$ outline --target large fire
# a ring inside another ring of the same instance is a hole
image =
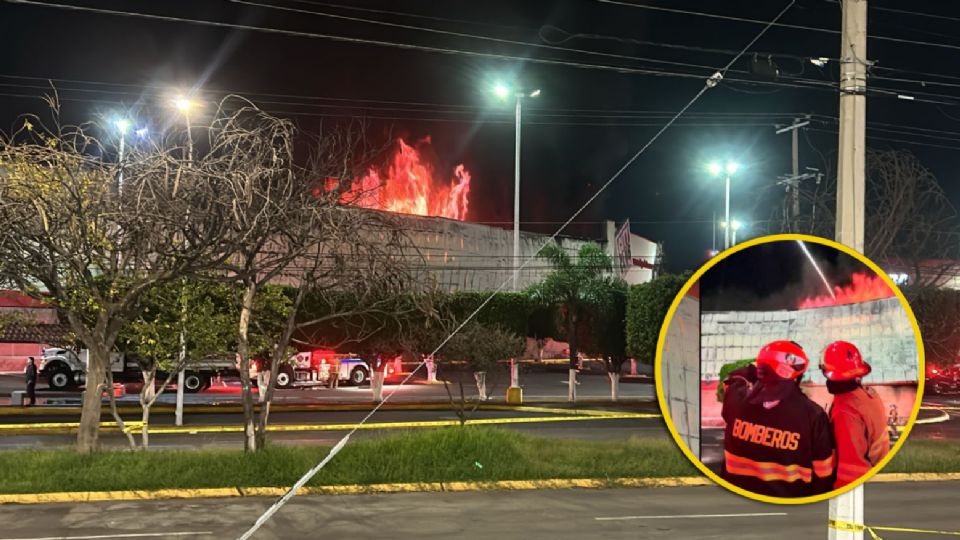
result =
[[[804,299],[799,305],[800,309],[812,308],[857,303],[891,297],[895,295],[882,278],[872,273],[855,273],[852,277],[852,282],[845,287],[835,286],[833,290],[836,299],[829,295],[823,295]]]
[[[408,214],[443,217],[460,220],[466,220],[471,176],[462,163],[456,166],[449,180],[444,180],[435,170],[434,166],[425,159],[422,152],[432,141],[428,137],[413,145],[408,144],[401,138],[397,139],[397,147],[386,165],[380,168],[372,167],[366,175],[354,182],[352,189],[343,195],[342,202],[370,208]]]

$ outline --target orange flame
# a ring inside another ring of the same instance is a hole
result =
[[[421,153],[422,147],[431,143],[428,136],[415,146],[408,145],[402,138],[398,140],[397,150],[383,169],[371,168],[365,176],[354,182],[351,190],[343,195],[342,201],[362,207],[416,215],[445,217],[464,221],[467,215],[471,176],[462,163],[456,166],[451,179],[447,183],[439,179],[432,165],[425,160]]]
[[[836,299],[828,295],[824,295],[807,298],[800,302],[799,308],[801,309],[858,303],[892,297],[894,294],[884,280],[872,273],[855,273],[852,277],[852,283],[845,287],[837,286],[833,289]]]

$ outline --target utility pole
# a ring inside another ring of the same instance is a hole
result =
[[[864,237],[865,133],[867,72],[866,48],[867,0],[842,0],[842,29],[840,63],[840,111],[836,239],[858,251],[863,251]]]
[[[862,253],[864,246],[865,129],[867,73],[867,0],[842,0],[842,21],[840,67],[840,113],[838,166],[836,240]],[[829,505],[829,540],[863,540],[863,520],[864,510],[863,485],[847,493],[831,499]],[[842,527],[836,526],[839,521],[850,525]]]
[[[792,172],[790,177],[784,180],[791,198],[790,211],[790,218],[788,222],[792,225],[791,229],[795,228],[798,222],[800,213],[800,198],[799,194],[800,186],[800,181],[808,177],[808,175],[801,176],[799,170],[799,149],[798,132],[800,128],[809,125],[809,119],[795,119],[792,125],[778,129],[774,134],[780,134],[790,131],[792,135]]]

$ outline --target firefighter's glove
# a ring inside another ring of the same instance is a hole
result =
[[[730,373],[724,381],[724,384],[729,385],[738,382],[745,383],[749,385],[755,384],[758,380],[757,370],[755,364],[751,364],[744,367],[739,368]]]

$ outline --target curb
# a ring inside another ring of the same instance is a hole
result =
[[[709,478],[698,476],[682,477],[640,478],[513,480],[482,482],[444,482],[364,484],[306,487],[298,492],[307,495],[350,495],[380,493],[441,492],[456,492],[502,490],[579,489],[694,487],[715,485]],[[251,497],[279,497],[288,492],[289,488],[281,487],[231,487],[217,488],[142,490],[86,492],[66,492],[31,494],[14,494],[0,495],[0,504],[42,504],[88,502],[177,499]],[[870,482],[960,481],[960,473],[883,473],[873,477]]]
[[[318,424],[270,424],[267,428],[268,432],[343,431],[358,429],[368,430],[449,427],[461,425],[459,420],[428,420],[418,421]],[[646,413],[622,413],[602,411],[566,411],[555,416],[471,419],[466,420],[465,425],[491,425],[602,420],[642,419],[661,418],[660,414]],[[69,423],[13,424],[0,424],[0,434],[5,435],[30,434],[75,434],[80,423]],[[192,425],[180,426],[158,425],[150,427],[150,434],[242,433],[245,427],[237,423],[234,425]],[[101,422],[100,432],[121,432],[116,422]],[[143,426],[140,422],[133,421],[123,423],[127,430],[136,430]],[[521,412],[552,412],[548,410],[519,411]]]
[[[573,402],[550,400],[525,400],[526,405],[512,405],[504,403],[489,403],[480,405],[479,410],[494,408],[513,408],[540,405],[568,406],[572,410],[579,407],[603,406],[644,405],[656,404],[656,398],[622,398],[615,402],[608,400],[587,400]],[[271,412],[322,412],[371,411],[376,405],[366,402],[340,402],[342,403],[290,404],[271,403]],[[0,416],[67,415],[80,415],[81,407],[52,407],[42,406],[26,407],[0,406]],[[211,413],[235,413],[242,412],[242,404],[184,404],[184,414]],[[379,410],[453,410],[449,402],[437,402],[403,403],[384,404]],[[156,405],[151,408],[151,415],[173,413],[176,408],[172,405]],[[133,414],[142,412],[139,405],[118,405],[118,412],[122,414]]]

